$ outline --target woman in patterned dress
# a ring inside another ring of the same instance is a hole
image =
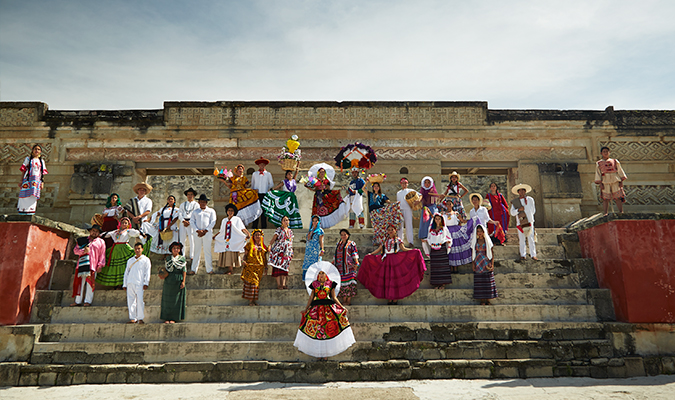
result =
[[[179,242],[179,227],[177,223],[179,216],[179,209],[176,204],[176,197],[170,194],[167,198],[167,202],[163,208],[153,214],[151,223],[156,229],[158,233],[151,243],[150,249],[153,253],[160,254],[171,254],[169,247],[173,242]],[[161,234],[163,232],[171,232],[172,234],[171,238],[166,240],[162,239]]]
[[[106,264],[96,276],[96,283],[107,286],[121,288],[124,282],[124,276],[127,260],[134,256],[134,250],[129,244],[129,240],[140,236],[141,232],[135,229],[130,229],[131,223],[129,217],[123,217],[120,221],[120,228],[114,231],[108,232],[104,237],[111,237],[114,242],[113,246],[106,251]]]
[[[430,284],[438,289],[443,289],[446,284],[451,284],[452,280],[451,269],[448,254],[452,246],[452,238],[446,226],[444,217],[437,212],[433,217],[432,221],[428,229],[428,235],[423,241],[423,247],[430,260]]]
[[[351,327],[347,318],[347,310],[340,302],[335,293],[336,283],[329,280],[325,271],[320,270],[316,278],[308,288],[311,292],[305,309],[301,312],[302,318],[300,326],[295,339],[294,346],[304,353],[322,359],[339,354],[348,349],[355,341]]]
[[[270,221],[277,226],[281,226],[281,218],[285,216],[289,217],[289,225],[291,229],[302,229],[302,222],[296,195],[297,185],[296,179],[298,171],[297,168],[295,171],[287,170],[285,173],[285,179],[272,188],[273,190],[268,191],[262,202],[261,206],[265,214]]]
[[[336,246],[334,258],[334,264],[340,272],[341,278],[341,287],[339,296],[343,304],[347,305],[351,305],[351,299],[357,295],[357,285],[356,276],[359,264],[359,257],[356,244],[350,240],[350,232],[346,229],[340,229],[340,240]]]
[[[285,216],[281,219],[281,226],[277,228],[269,245],[270,251],[269,260],[268,264],[273,267],[272,274],[276,279],[277,283],[277,289],[287,289],[288,272],[293,255],[293,233],[289,226],[289,218]]]
[[[264,235],[263,231],[259,229],[255,229],[252,234],[251,239],[246,245],[244,249],[244,257],[241,278],[243,282],[243,287],[242,298],[249,300],[249,306],[258,306],[257,302],[259,295],[259,286],[263,275],[267,274],[268,264],[267,258],[268,250],[264,244]]]
[[[327,229],[335,225],[345,218],[349,212],[349,204],[344,202],[339,190],[332,190],[335,184],[333,180],[335,172],[332,167],[324,163],[320,163],[311,167],[308,173],[310,177],[315,177],[318,182],[316,185],[312,186],[307,183],[306,187],[315,192],[312,209],[312,215],[318,216],[321,221],[321,226]]]
[[[42,148],[39,144],[35,144],[32,149],[30,156],[26,157],[20,169],[23,174],[22,181],[19,185],[20,189],[18,204],[17,205],[18,213],[22,215],[31,215],[35,214],[37,203],[41,195],[41,191],[44,186],[44,176],[48,173],[44,161],[41,157]]]
[[[450,183],[449,183],[443,196],[444,198],[443,204],[447,210],[456,212],[461,218],[466,219],[466,215],[461,198],[468,193],[468,189],[459,182],[460,176],[455,170],[449,176]],[[464,193],[461,193],[462,189]]]
[[[489,187],[490,191],[486,196],[486,198],[489,202],[491,206],[489,213],[491,219],[499,222],[504,234],[508,233],[508,226],[510,214],[509,213],[509,204],[503,195],[498,191],[498,187],[496,183],[492,182]],[[493,235],[495,228],[494,226],[488,226],[489,234]],[[506,242],[505,238],[504,242]]]
[[[182,255],[183,245],[179,242],[173,242],[168,246],[172,254],[167,257],[164,268],[160,270],[159,277],[164,280],[162,292],[160,319],[164,320],[166,324],[171,324],[177,321],[184,320],[186,315],[186,291],[185,284],[187,269],[187,259]]]
[[[493,244],[487,235],[487,229],[482,225],[477,225],[474,232],[471,242],[473,260],[474,282],[474,293],[473,297],[480,300],[480,305],[490,305],[490,299],[498,298],[494,276],[494,261],[492,251]]]
[[[311,225],[306,237],[306,246],[302,269],[303,273],[302,278],[304,280],[308,268],[319,260],[324,254],[324,231],[321,227],[321,221],[319,215],[313,215]]]
[[[218,176],[230,190],[230,194],[229,203],[234,204],[238,210],[238,215],[246,225],[258,219],[262,214],[262,209],[260,205],[259,198],[257,191],[250,188],[251,184],[244,175],[244,166],[240,164],[235,167],[232,177],[226,178]]]

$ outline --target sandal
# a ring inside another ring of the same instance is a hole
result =
[[[70,307],[76,307],[81,306],[81,305],[77,303],[73,303],[68,306]]]
[[[89,307],[92,305],[89,303],[85,303],[84,302],[83,307]]]

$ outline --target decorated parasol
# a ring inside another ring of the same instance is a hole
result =
[[[354,167],[364,169],[369,169],[376,163],[377,159],[375,152],[371,147],[361,143],[357,142],[352,144],[349,144],[343,147],[334,159],[336,166],[340,167],[341,171],[345,169],[353,168]]]

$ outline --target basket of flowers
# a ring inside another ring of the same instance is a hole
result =
[[[381,174],[370,174],[366,180],[372,184],[375,183],[380,183],[380,184],[386,180],[386,175],[383,173],[379,173]]]
[[[280,165],[283,170],[294,170],[298,167],[301,156],[301,150],[297,148],[301,144],[297,141],[298,137],[297,135],[293,135],[286,143],[286,144],[281,150],[281,154],[277,157]]]

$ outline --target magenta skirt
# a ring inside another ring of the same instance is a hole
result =
[[[365,255],[358,272],[357,280],[363,284],[371,293],[374,297],[382,299],[395,300],[403,299],[416,291],[419,287],[420,283],[423,279],[426,268],[421,252],[417,248],[412,250],[388,255],[382,260],[382,255]]]

